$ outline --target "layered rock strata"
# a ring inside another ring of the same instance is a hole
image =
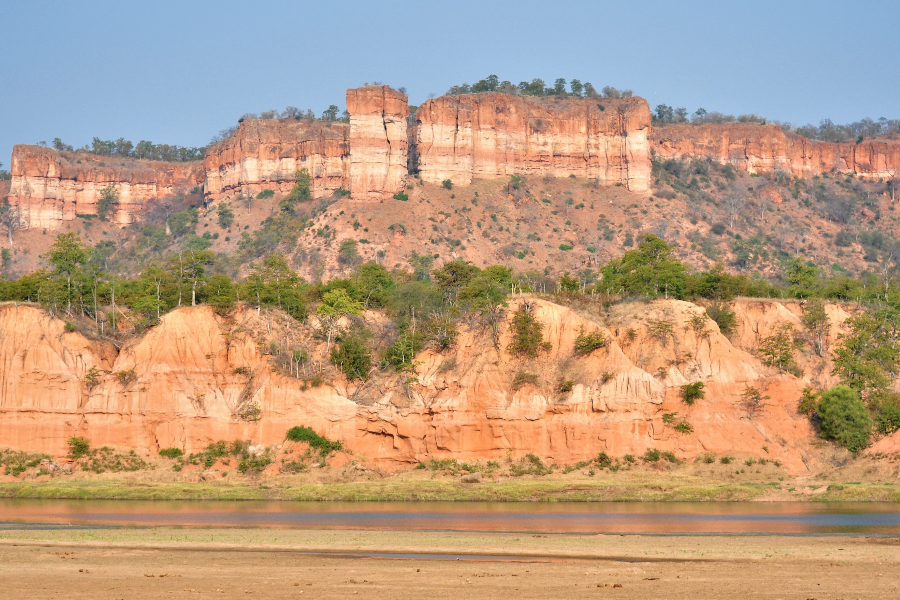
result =
[[[102,190],[113,185],[118,195],[118,202],[109,217],[115,222],[123,224],[133,222],[147,201],[184,192],[203,183],[203,171],[201,163],[174,163],[99,156],[84,152],[62,152],[41,146],[15,145],[11,162],[11,185],[9,193],[10,204],[20,211],[20,221],[25,227],[54,229],[64,221],[74,220],[78,214],[95,215]]]
[[[214,201],[237,194],[253,196],[266,189],[285,194],[293,187],[297,171],[306,168],[311,177],[311,193],[313,197],[326,196],[341,188],[348,189],[350,165],[349,127],[343,123],[285,119],[281,120],[245,120],[232,135],[209,149],[204,160],[205,180],[205,192],[209,200]]]
[[[621,184],[638,193],[649,189],[651,162],[648,139],[651,119],[647,101],[638,97],[615,100],[567,98],[543,98],[495,93],[437,97],[422,104],[415,113],[419,174],[424,181],[438,183],[448,179],[459,185],[468,185],[474,179],[486,179],[514,175],[562,177],[572,176],[593,179],[604,185]]]
[[[347,109],[350,115],[350,190],[352,199],[365,200],[379,200],[391,197],[405,188],[408,174],[408,149],[407,128],[409,117],[409,107],[406,95],[387,86],[367,86],[357,89],[348,89],[346,97]]]
[[[506,318],[524,301],[542,324],[551,349],[535,361],[509,355],[505,350],[511,340],[507,327],[500,327],[500,340],[478,327],[462,327],[455,348],[445,353],[426,351],[416,356],[416,383],[404,385],[396,376],[375,374],[375,383],[357,384],[326,374],[332,383],[313,388],[273,367],[262,341],[270,326],[277,327],[277,315],[258,317],[254,309],[240,309],[230,318],[218,317],[210,307],[182,308],[164,316],[160,325],[118,351],[110,344],[91,341],[35,307],[0,305],[0,443],[5,446],[62,455],[71,435],[87,436],[94,445],[153,450],[170,446],[194,452],[217,440],[249,439],[267,446],[282,443],[288,427],[305,425],[382,465],[412,464],[432,458],[491,459],[534,453],[565,465],[600,453],[641,455],[648,447],[671,451],[688,460],[704,452],[759,456],[780,460],[791,473],[805,472],[815,458],[814,431],[808,419],[797,412],[797,404],[816,366],[798,357],[806,375],[800,379],[763,366],[753,354],[760,336],[787,322],[799,327],[801,308],[772,301],[742,301],[732,304],[742,327],[729,340],[708,319],[701,330],[691,326],[704,308],[680,301],[658,301],[613,312],[604,326],[564,307],[541,300],[512,298]],[[574,354],[574,343],[580,333],[601,332],[609,343],[584,356]],[[749,418],[740,397],[752,385],[770,397],[764,410]],[[690,407],[681,402],[680,385],[703,380],[706,396]],[[839,306],[828,305],[833,335],[838,335],[848,314]],[[673,411],[692,425],[693,432],[678,432],[662,416]],[[660,340],[647,323],[671,322],[673,335]],[[311,356],[324,357],[324,344],[309,333]],[[534,382],[516,386],[513,377],[524,371],[535,375]],[[84,380],[92,366],[107,374],[95,381]],[[559,381],[573,381],[566,391],[560,391]]]
[[[858,144],[821,142],[783,131],[779,126],[737,123],[699,125],[671,125],[654,128],[650,138],[651,148],[656,155],[662,158],[688,159],[698,157],[706,157],[750,173],[782,171],[803,177],[828,172],[850,173],[871,178],[887,178],[900,175],[900,139],[878,138],[865,140]]]

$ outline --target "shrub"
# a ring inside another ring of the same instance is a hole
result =
[[[876,430],[881,434],[885,435],[889,435],[900,429],[900,399],[895,393],[887,393],[878,398],[875,404],[875,414],[874,418]]]
[[[692,425],[686,420],[682,420],[675,425],[674,429],[680,433],[685,434],[689,434],[693,433],[694,429]]]
[[[513,334],[513,339],[507,347],[507,351],[514,355],[536,358],[540,352],[552,349],[552,344],[544,341],[542,331],[544,326],[534,317],[530,304],[524,303],[514,313],[510,328]]]
[[[741,395],[743,405],[749,418],[754,418],[758,412],[764,409],[767,405],[764,401],[769,399],[769,396],[764,396],[756,387],[750,386]]]
[[[683,402],[689,406],[692,406],[696,401],[705,397],[704,384],[703,382],[696,382],[684,385],[680,389]]]
[[[528,475],[536,475],[540,476],[552,473],[552,467],[545,465],[538,456],[530,453],[517,464],[510,465],[510,473],[515,476]]]
[[[339,441],[333,441],[315,432],[312,428],[305,426],[294,426],[287,431],[286,436],[287,440],[295,442],[307,442],[310,447],[319,449],[324,454],[333,451],[338,451],[342,450],[342,443]]]
[[[561,393],[567,393],[572,391],[574,387],[574,382],[570,380],[562,380],[557,387],[557,391]]]
[[[794,337],[794,331],[792,325],[785,324],[780,327],[770,336],[763,338],[759,344],[758,351],[765,365],[776,367],[780,370],[798,374],[799,370],[794,358],[793,352],[799,346]]]
[[[230,203],[222,201],[218,206],[216,211],[218,224],[221,228],[226,229],[232,225],[234,221],[234,212],[231,210]]]
[[[598,349],[608,345],[608,341],[604,333],[599,331],[586,334],[582,328],[574,343],[574,351],[576,355],[585,356]]]
[[[563,243],[559,245],[559,249],[563,251],[568,251],[572,249],[572,246],[568,244]]]
[[[722,223],[715,223],[711,228],[711,232],[715,234],[716,235],[723,235],[726,230],[726,226]]]
[[[811,388],[807,387],[802,390],[802,397],[798,406],[798,413],[811,417],[815,415],[820,395]]]
[[[641,457],[644,462],[657,462],[662,458],[661,452],[657,449],[647,449],[644,455]]]
[[[706,314],[718,325],[720,332],[724,335],[729,335],[735,331],[737,327],[737,320],[736,315],[725,303],[714,303],[706,308]]]
[[[372,356],[365,339],[361,336],[348,336],[338,345],[332,348],[330,359],[351,381],[367,379],[372,367]]]
[[[89,454],[90,450],[90,443],[88,439],[84,437],[71,437],[68,441],[69,452],[68,454],[69,458],[76,460]]]
[[[526,385],[536,385],[539,378],[538,374],[534,374],[523,371],[520,371],[513,377],[512,388],[515,391]]]
[[[399,192],[395,194],[394,194],[393,198],[396,200],[403,201],[408,201],[409,197],[408,193],[403,192]]]
[[[159,450],[159,455],[164,458],[173,459],[177,459],[183,456],[183,451],[179,448],[173,447],[168,448],[164,448]]]
[[[720,458],[720,463],[726,465],[730,464],[734,461],[733,457],[729,456],[724,456]]]
[[[822,393],[817,409],[821,436],[827,439],[832,439],[852,452],[858,452],[868,446],[872,423],[857,392],[845,385],[839,385]]]
[[[445,189],[450,190],[452,189],[453,185],[452,181],[450,179],[446,179],[442,181],[442,185]]]
[[[259,199],[265,199],[272,198],[274,195],[274,191],[270,189],[265,189],[257,194],[256,198]]]

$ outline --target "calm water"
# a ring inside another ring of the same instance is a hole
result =
[[[224,502],[0,500],[0,529],[79,527],[144,526],[258,527],[312,529],[409,530],[489,532],[651,534],[860,534],[900,536],[900,503],[823,504],[819,503],[409,503]]]

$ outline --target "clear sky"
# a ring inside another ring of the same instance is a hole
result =
[[[886,0],[626,1],[412,1],[340,0],[311,2],[206,0],[52,1],[0,0],[0,160],[8,170],[12,145],[59,138],[78,147],[97,136],[193,146],[206,144],[215,133],[236,123],[241,114],[291,105],[319,113],[333,102],[343,108],[346,88],[376,81],[407,89],[413,105],[458,83],[475,81],[492,73],[516,83],[539,76],[549,83],[559,77],[631,89],[651,102],[737,114],[754,112],[771,119],[807,124],[828,116],[837,122],[879,117],[900,118],[900,1]]]

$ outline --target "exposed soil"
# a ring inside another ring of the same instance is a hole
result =
[[[219,530],[150,530],[138,531],[138,537],[157,539],[119,541],[129,530],[91,532],[92,542],[77,542],[69,532],[41,532],[56,541],[35,541],[12,531],[0,543],[1,597],[23,599],[69,598],[349,598],[489,598],[667,598],[672,599],[721,598],[890,598],[900,594],[896,571],[900,563],[900,545],[895,538],[783,537],[528,536],[517,534],[390,533],[366,532],[267,531],[227,532],[231,545],[221,544]],[[439,553],[452,555],[446,559],[412,558],[366,558],[377,552]],[[329,550],[358,554],[354,557],[317,554]],[[507,556],[482,559],[471,555],[500,553]]]

